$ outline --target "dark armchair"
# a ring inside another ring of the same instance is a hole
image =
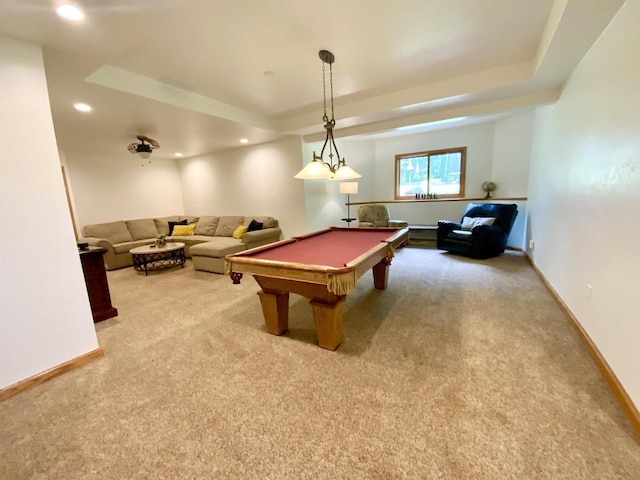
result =
[[[517,215],[517,204],[495,204],[491,203],[481,204],[470,203],[459,223],[441,220],[438,222],[437,239],[437,248],[451,252],[475,258],[486,258],[498,255],[504,252],[507,244],[507,240]]]

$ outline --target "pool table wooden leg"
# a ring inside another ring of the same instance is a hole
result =
[[[262,290],[258,293],[261,303],[267,332],[276,335],[280,335],[287,331],[288,327],[289,297],[289,293],[266,293]]]
[[[311,301],[319,346],[326,349],[335,350],[341,344],[343,308],[345,301],[344,297],[334,304],[328,304],[315,301]]]
[[[388,281],[388,274],[390,262],[386,259],[384,259],[377,264],[372,269],[374,281],[374,285],[376,289],[386,289]]]

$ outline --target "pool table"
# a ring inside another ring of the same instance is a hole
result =
[[[388,271],[395,249],[408,241],[408,228],[345,228],[333,227],[327,229],[226,256],[226,270],[235,284],[239,284],[244,273],[251,274],[261,288],[259,294],[267,332],[281,336],[288,328],[289,294],[294,293],[308,298],[312,306],[319,347],[334,350],[340,345],[341,337],[343,309],[346,296],[356,288],[357,280],[368,270],[372,268],[375,288],[384,290],[387,286]]]

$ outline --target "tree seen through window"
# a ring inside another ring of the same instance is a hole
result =
[[[430,196],[434,195],[439,198],[464,197],[464,178],[466,147],[461,148],[396,155],[396,182],[395,195],[396,199],[408,199],[424,194]]]

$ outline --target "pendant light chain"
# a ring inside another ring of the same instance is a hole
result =
[[[330,123],[327,115],[326,100],[326,90],[325,67],[325,63],[323,60],[323,89],[324,111],[323,121],[328,125],[330,124],[334,124],[333,111],[333,93],[332,70],[332,64],[329,62],[330,72],[331,100],[332,118]],[[328,137],[326,138],[331,138],[331,142],[329,142],[329,164],[332,165],[334,156],[333,151],[333,139],[332,130],[328,128],[327,133]],[[339,160],[339,154],[336,146],[336,152]],[[323,146],[322,153],[325,151]],[[325,139],[325,145],[328,143]]]
[[[332,64],[333,63],[329,63],[330,75],[331,111],[332,115],[330,122],[328,121],[326,122],[331,124],[331,128],[328,132],[330,136],[331,141],[329,145],[330,149],[329,157],[332,165],[333,163],[333,151],[334,147],[338,161],[337,165],[340,166],[341,160],[338,150],[337,146],[334,142],[333,131],[333,126],[335,125],[334,110],[333,87]]]
[[[325,69],[325,62],[322,62],[323,78],[323,94],[324,110],[324,114],[323,119],[325,122],[328,121],[326,103],[326,90]]]
[[[334,101],[333,84],[332,67],[332,63],[329,64],[330,68],[330,82],[331,102],[331,109],[332,115],[331,119],[333,123],[334,119]]]

